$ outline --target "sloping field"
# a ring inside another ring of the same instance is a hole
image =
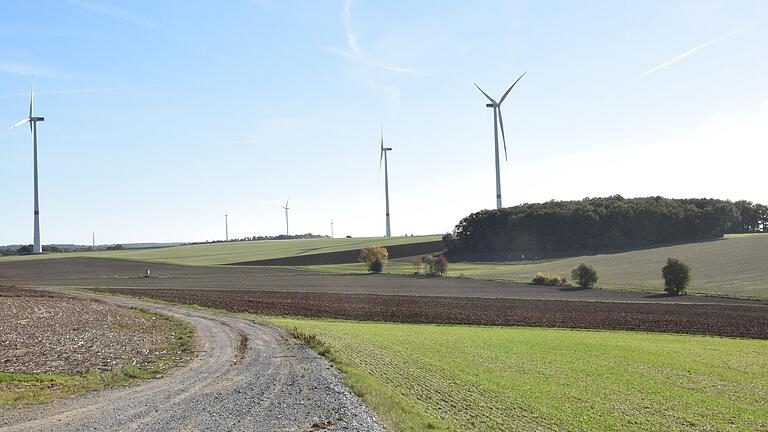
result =
[[[233,263],[233,265],[264,266],[302,266],[336,264],[352,263],[357,262],[360,252],[359,248],[341,251],[299,255],[279,258],[242,262]],[[445,248],[445,243],[441,240],[436,241],[393,245],[387,246],[388,255],[390,259],[432,254],[442,252]]]
[[[768,430],[768,341],[628,332],[579,331],[555,329],[398,324],[273,318],[269,321],[286,328],[316,335],[333,360],[345,373],[350,385],[392,430],[487,431],[539,431],[548,430],[579,431]]]
[[[600,278],[599,287],[612,289],[648,290],[661,292],[663,285],[661,270],[668,257],[680,258],[691,266],[693,278],[688,292],[693,293],[748,298],[768,299],[768,234],[728,236],[721,240],[663,247],[613,254],[585,256],[556,260],[520,264],[508,263],[450,263],[448,276],[463,276],[528,283],[537,272],[542,272],[570,277],[570,270],[584,262],[595,266]],[[312,269],[339,272],[359,272],[364,270],[359,264],[311,267]],[[409,262],[389,262],[387,272],[410,274],[415,270]]]
[[[11,257],[0,258],[0,263],[4,261],[82,256],[104,258],[115,258],[153,262],[189,265],[215,265],[307,255],[360,249],[372,245],[388,246],[437,241],[442,239],[440,235],[404,237],[383,238],[379,237],[355,238],[283,240],[235,242],[192,245],[150,249],[142,249],[64,254],[52,254],[37,256]]]

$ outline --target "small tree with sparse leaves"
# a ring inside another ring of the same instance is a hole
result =
[[[384,269],[385,264],[388,260],[388,253],[387,249],[381,246],[370,246],[372,247],[367,247],[361,250],[359,257],[359,261],[366,264],[368,271],[375,273],[381,273]]]

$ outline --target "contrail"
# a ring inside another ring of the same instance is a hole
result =
[[[695,47],[676,57],[668,61],[656,66],[637,76],[635,79],[639,79],[645,76],[657,71],[678,61],[704,48],[721,40],[734,35],[742,31],[744,28],[740,28],[725,34],[717,37],[713,39]]]
[[[342,12],[342,18],[344,26],[345,33],[347,40],[347,44],[350,50],[354,55],[359,56],[361,52],[357,43],[357,39],[352,26],[351,7],[351,0],[345,0]]]
[[[116,19],[121,20],[136,25],[165,32],[167,29],[144,18],[121,9],[107,5],[96,3],[90,1],[76,0],[67,0],[71,5]]]
[[[424,72],[416,69],[394,65],[382,64],[368,60],[368,58],[363,52],[359,46],[357,36],[354,30],[352,18],[351,5],[351,0],[344,0],[343,7],[341,15],[347,44],[347,50],[335,48],[328,48],[329,51],[346,59],[375,69],[379,69],[399,73],[415,75],[425,75]]]

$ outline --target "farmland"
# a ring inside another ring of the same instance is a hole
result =
[[[763,430],[768,428],[768,377],[764,372],[768,366],[768,341],[627,332],[580,331],[553,329],[400,324],[279,318],[269,318],[271,322],[288,329],[293,328],[317,336],[331,352],[331,357],[346,374],[348,382],[393,430],[634,430],[639,431],[684,430]]]
[[[661,269],[668,257],[678,257],[692,266],[693,278],[688,293],[747,298],[768,299],[768,282],[765,276],[765,270],[768,266],[768,234],[752,234],[747,235],[730,235],[720,240],[661,247],[611,254],[577,257],[547,261],[516,263],[450,263],[448,275],[528,283],[537,272],[570,276],[570,270],[583,262],[593,265],[598,271],[600,278],[598,286],[606,289],[660,291],[662,287]],[[356,273],[365,270],[359,263],[329,266],[312,266],[307,268],[317,271],[342,272]],[[388,263],[387,272],[404,274],[413,273],[415,267],[407,260],[398,260]]]
[[[46,292],[4,288],[0,293],[0,405],[44,402],[52,399],[128,383],[140,378],[154,377],[172,366],[187,362],[194,351],[193,329],[184,322],[164,315],[116,307],[105,303],[89,301]]]
[[[95,288],[99,292],[121,294],[152,299],[262,315],[311,317],[412,323],[471,324],[514,326],[558,327],[615,330],[639,330],[768,339],[768,306],[749,302],[735,304],[728,300],[713,299],[709,304],[662,302],[651,299],[643,301],[589,301],[529,299],[350,294],[246,290]]]
[[[131,249],[61,254],[49,254],[30,256],[14,256],[0,258],[0,263],[16,260],[48,259],[66,257],[81,257],[112,258],[159,263],[164,263],[199,266],[228,264],[247,261],[262,260],[360,249],[372,245],[392,246],[437,241],[442,237],[438,235],[427,236],[386,238],[380,237],[350,238],[332,238],[289,240],[274,240],[201,244],[149,249]]]

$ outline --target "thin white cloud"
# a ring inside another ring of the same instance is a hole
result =
[[[683,59],[688,56],[706,47],[738,33],[742,31],[742,28],[740,28],[715,38],[693,48],[685,52],[670,60],[660,64],[644,72],[636,77],[636,79],[639,79],[657,71]]]
[[[165,32],[167,29],[133,13],[107,5],[90,1],[78,0],[67,0],[67,2],[74,6],[96,13],[139,26]]]
[[[68,75],[58,70],[28,64],[15,62],[0,62],[0,73],[16,75],[37,76],[57,78],[63,78],[68,77]]]
[[[342,19],[343,23],[348,46],[351,51],[354,55],[360,55],[360,50],[357,41],[356,35],[353,29],[352,23],[351,10],[351,0],[344,0],[344,6],[342,10]]]
[[[74,94],[96,93],[117,91],[131,89],[135,89],[138,87],[123,86],[125,87],[110,87],[88,88],[64,89],[45,91],[36,91],[35,96],[57,95]],[[0,95],[0,99],[12,98],[22,96],[29,96],[28,91],[23,93],[17,93]]]
[[[327,48],[329,52],[351,61],[370,68],[405,74],[418,75],[426,75],[423,71],[414,68],[385,64],[370,60],[361,50],[353,27],[351,9],[351,0],[344,0],[341,16],[344,28],[347,45],[347,49],[331,48]]]
[[[333,47],[327,47],[326,49],[333,54],[348,60],[371,68],[400,73],[414,75],[426,75],[425,72],[417,69],[376,63],[369,61],[362,57],[362,55],[357,55],[345,50]]]

